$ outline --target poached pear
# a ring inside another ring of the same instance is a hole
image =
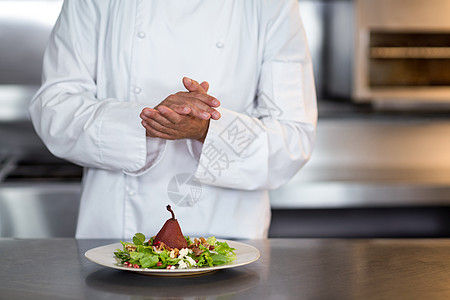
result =
[[[181,229],[173,211],[172,210],[170,205],[166,205],[166,209],[172,214],[172,218],[168,219],[155,237],[153,241],[153,246],[161,242],[172,248],[182,249],[183,248],[187,248],[188,246],[187,242],[185,238],[182,233]]]

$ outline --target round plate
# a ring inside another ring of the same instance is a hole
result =
[[[170,276],[175,276],[198,275],[213,272],[217,270],[237,267],[249,264],[259,259],[260,253],[258,249],[250,245],[234,241],[224,240],[218,240],[221,242],[227,242],[229,246],[236,249],[235,251],[237,258],[234,262],[228,264],[211,267],[207,267],[184,269],[166,270],[168,269],[141,269],[127,268],[120,264],[114,255],[114,252],[118,249],[123,249],[122,243],[116,243],[98,247],[89,250],[85,253],[85,257],[91,261],[100,265],[111,268],[141,273],[147,275]]]

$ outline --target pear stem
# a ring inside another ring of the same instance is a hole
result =
[[[167,205],[166,207],[169,212],[171,212],[172,216],[172,220],[176,220],[174,212],[172,210],[170,205]]]

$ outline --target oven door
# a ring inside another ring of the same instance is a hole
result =
[[[443,0],[417,1],[411,3],[401,0],[356,0],[356,20],[355,37],[356,53],[354,65],[354,99],[359,102],[372,101],[416,102],[450,104],[450,14],[450,2]]]

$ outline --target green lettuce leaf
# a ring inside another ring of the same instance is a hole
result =
[[[142,268],[150,268],[156,265],[157,264],[159,260],[158,256],[150,254],[145,254],[139,261],[141,265]]]
[[[136,245],[142,245],[145,241],[145,235],[141,233],[136,233],[134,237],[133,238],[133,243]]]

